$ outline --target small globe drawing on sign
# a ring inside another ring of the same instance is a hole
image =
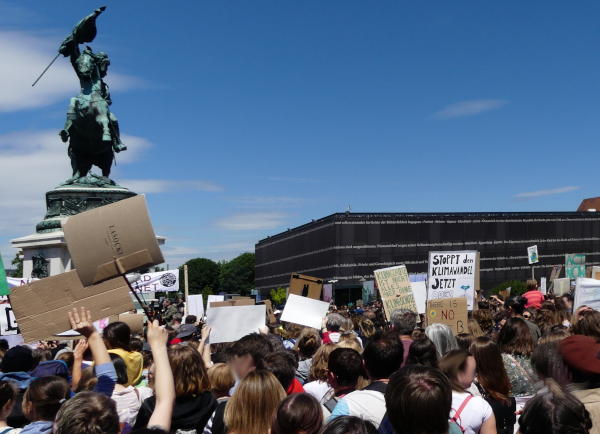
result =
[[[431,310],[429,315],[431,316],[429,317],[435,318],[437,315],[437,311],[435,310]]]
[[[161,284],[165,287],[169,287],[174,286],[177,280],[177,276],[176,276],[172,273],[166,273],[161,276],[160,280]]]

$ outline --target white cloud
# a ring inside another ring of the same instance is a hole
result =
[[[30,86],[47,65],[55,54],[62,39],[58,35],[31,32],[0,30],[0,51],[2,58],[0,72],[0,81],[3,85],[0,94],[0,112],[10,112],[44,106],[63,101],[66,109],[69,101],[68,97],[77,95],[79,91],[79,83],[68,59],[60,56],[35,87]],[[106,81],[113,90],[121,90],[141,84],[141,81],[133,77],[109,71]]]
[[[305,202],[305,199],[296,197],[278,196],[248,196],[235,199],[235,202],[240,205],[248,207],[276,206],[283,207],[296,206],[300,205]]]
[[[566,186],[552,189],[540,190],[515,194],[514,197],[519,200],[528,200],[533,199],[539,197],[559,194],[566,193],[578,190],[582,187],[576,186]]]
[[[216,222],[217,226],[222,229],[235,231],[242,230],[261,230],[274,229],[283,225],[287,215],[279,212],[258,212],[254,213],[242,213],[229,216],[221,219]]]
[[[488,99],[486,100],[471,100],[455,103],[447,106],[434,114],[434,117],[440,119],[446,119],[469,116],[480,114],[489,111],[498,109],[507,104],[508,101],[496,99]]]
[[[148,194],[155,193],[162,193],[170,191],[194,191],[215,192],[224,191],[223,187],[209,181],[197,180],[184,180],[180,181],[174,180],[148,179],[123,179],[118,183],[138,193],[144,193]]]

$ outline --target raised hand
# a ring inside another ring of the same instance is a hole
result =
[[[158,320],[153,321],[148,323],[147,332],[147,340],[149,345],[153,348],[160,346],[165,347],[167,343],[168,339],[168,331],[164,327],[160,326]]]
[[[81,307],[79,312],[75,307],[72,311],[68,311],[68,315],[71,325],[72,329],[76,331],[88,339],[96,330],[92,323],[91,312],[83,307]]]

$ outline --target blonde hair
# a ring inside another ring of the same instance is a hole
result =
[[[363,352],[363,348],[358,338],[354,332],[346,332],[341,334],[338,344],[337,344],[339,348],[350,348],[356,351],[360,354],[364,353]]]
[[[317,350],[312,359],[312,362],[309,374],[309,381],[320,381],[325,382],[327,381],[328,367],[328,362],[329,356],[333,350],[339,347],[335,344],[331,343],[322,346]]]
[[[256,370],[251,372],[241,381],[232,398],[227,402],[224,413],[224,421],[229,433],[238,434],[268,434],[274,415],[280,403],[287,396],[278,379],[271,373],[265,370]]]
[[[224,363],[217,363],[207,371],[211,389],[215,395],[224,396],[229,396],[229,391],[236,381],[230,366]]]

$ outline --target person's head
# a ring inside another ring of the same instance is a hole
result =
[[[321,404],[311,395],[304,393],[297,393],[289,396],[280,403],[275,415],[271,430],[271,434],[318,434],[323,424],[323,413]]]
[[[538,283],[536,279],[528,279],[526,283],[526,291],[531,291],[538,290]]]
[[[354,350],[362,355],[363,349],[362,345],[357,336],[354,332],[343,332],[340,336],[340,338],[337,344],[339,348],[349,348]]]
[[[12,411],[13,407],[15,403],[15,397],[17,396],[17,392],[13,384],[7,381],[0,381],[0,420],[5,421]]]
[[[74,361],[74,353],[71,351],[64,351],[60,352],[56,355],[55,360],[62,360],[66,364],[69,371],[71,371],[73,367]]]
[[[448,430],[448,420],[452,402],[452,389],[447,377],[442,372],[433,368],[414,365],[403,367],[392,376],[385,392],[385,399],[388,417],[391,424],[397,434],[446,434]]]
[[[485,334],[482,330],[477,321],[473,318],[469,318],[468,321],[468,328],[469,334],[474,335],[472,336],[477,337],[484,336]]]
[[[488,309],[480,309],[473,312],[473,319],[475,319],[483,333],[486,334],[490,333],[494,326],[494,322],[492,312]]]
[[[285,398],[286,394],[277,378],[271,373],[265,370],[260,369],[249,372],[239,384],[234,395],[227,403],[224,414],[224,421],[230,433],[263,434],[267,433],[272,424],[273,416],[281,401]]]
[[[600,354],[600,344],[592,337],[580,335],[572,335],[559,342],[559,352],[569,370],[569,373],[574,383],[580,383],[584,384],[588,383],[592,384],[600,382],[600,360],[597,355]]]
[[[52,354],[50,350],[46,349],[34,349],[32,353],[34,367],[36,367],[42,362],[52,360]]]
[[[185,319],[185,324],[189,324],[194,325],[197,323],[197,316],[195,315],[187,315]]]
[[[53,433],[58,434],[116,434],[120,432],[119,417],[117,411],[115,402],[111,399],[103,394],[92,392],[80,392],[64,403],[56,415]]]
[[[360,377],[365,375],[362,358],[360,354],[353,349],[345,348],[337,348],[330,354],[328,362],[328,382],[335,390],[348,389],[352,389],[356,387],[357,382]]]
[[[588,310],[581,313],[579,320],[573,324],[572,329],[573,334],[583,335],[592,337],[600,341],[600,312],[593,310]]]
[[[271,350],[271,345],[269,341],[264,335],[254,333],[244,336],[233,344],[229,351],[231,355],[229,362],[237,378],[242,379],[250,372],[255,369],[260,369],[264,368],[263,359]]]
[[[130,382],[128,381],[127,368],[125,362],[119,355],[110,353],[110,357],[116,372],[117,378],[117,384],[126,385]]]
[[[283,389],[287,391],[290,387],[295,376],[295,372],[297,367],[297,362],[293,355],[287,351],[278,351],[268,354],[264,359],[264,367],[275,375],[275,376],[280,382]]]
[[[492,398],[506,402],[510,393],[511,385],[509,378],[505,369],[500,350],[497,344],[487,337],[478,337],[471,344],[469,351],[474,357],[476,364],[476,371],[478,382],[487,392]]]
[[[123,322],[118,321],[116,322],[110,323],[104,328],[103,333],[103,337],[105,342],[108,349],[115,349],[120,348],[130,352],[130,346],[131,332],[130,328],[127,324]]]
[[[567,327],[562,325],[555,325],[548,330],[545,335],[542,336],[538,341],[538,346],[543,343],[550,342],[557,342],[571,335],[571,333]]]
[[[46,377],[38,378],[32,381],[24,394],[22,403],[23,413],[27,419],[33,422],[41,420],[48,421],[54,420],[56,414],[63,403],[69,396],[69,388],[65,379],[57,376],[48,376]]]
[[[470,346],[473,341],[475,337],[472,334],[468,333],[460,333],[456,335],[456,339],[457,343],[459,349],[464,349],[462,350],[468,351]]]
[[[193,346],[184,344],[178,344],[169,347],[168,352],[169,359],[174,379],[176,396],[184,396],[197,395],[210,389],[210,384],[204,363],[200,354]]]
[[[565,294],[561,296],[561,299],[564,306],[567,311],[572,311],[573,307],[573,302],[574,300],[572,295],[570,294]]]
[[[7,340],[5,339],[0,339],[0,353],[3,354],[7,352],[9,348],[9,345]]]
[[[332,420],[325,426],[321,432],[321,434],[377,434],[378,432],[377,428],[369,421],[365,420],[355,416],[341,416]]]
[[[498,338],[498,345],[503,353],[526,356],[530,356],[533,351],[534,345],[533,337],[527,324],[523,319],[516,317],[508,319],[500,331]]]
[[[28,372],[32,370],[34,366],[33,355],[31,348],[24,346],[16,346],[8,350],[5,354],[0,365],[0,369],[3,373],[20,372]]]
[[[341,315],[337,313],[331,313],[326,316],[326,322],[325,324],[327,331],[332,332],[339,332],[342,326],[345,322],[345,318]]]
[[[527,299],[521,296],[513,296],[508,298],[505,302],[505,308],[513,315],[522,315],[525,309],[525,305],[527,304]]]
[[[373,380],[389,378],[395,371],[399,369],[403,361],[403,346],[396,337],[379,334],[373,337],[363,352],[365,367],[369,376]]]
[[[188,341],[192,340],[197,332],[197,328],[195,325],[191,324],[183,324],[178,328],[177,337],[179,339],[182,341]]]
[[[393,328],[398,334],[403,335],[410,336],[412,332],[416,327],[418,316],[416,313],[408,309],[397,309],[392,312],[390,319]]]
[[[439,323],[435,323],[428,326],[425,330],[426,335],[435,345],[439,358],[443,357],[447,352],[459,348],[451,329],[447,325]]]
[[[207,372],[210,384],[211,391],[218,398],[229,396],[229,392],[235,383],[235,378],[230,366],[225,363],[217,363],[210,368],[209,368]]]
[[[561,385],[565,386],[570,383],[571,379],[569,370],[559,352],[560,341],[551,341],[549,342],[539,343],[534,350],[531,359],[531,363],[539,378],[544,379],[551,378]]]
[[[328,362],[330,354],[337,348],[338,348],[336,344],[331,343],[322,346],[317,350],[312,359],[312,362],[309,373],[309,381],[319,381],[326,382],[328,377]]]
[[[308,358],[312,358],[321,345],[321,339],[318,332],[314,329],[310,328],[304,328],[301,333],[296,343],[295,348],[298,352],[301,357],[306,359]]]
[[[362,317],[361,317],[358,323],[358,329],[362,337],[370,338],[371,337],[376,333],[375,325],[374,325],[373,321],[364,316]]]
[[[440,360],[438,365],[440,370],[447,376],[453,389],[457,391],[462,392],[470,387],[475,378],[477,364],[474,357],[469,352],[462,350],[453,350],[449,352]]]
[[[537,394],[527,402],[519,419],[519,432],[523,434],[558,434],[562,433],[583,434],[587,434],[592,427],[592,422],[589,414],[582,402],[572,395],[564,390],[555,382],[551,380],[546,380],[546,391]]]
[[[406,362],[407,365],[417,365],[436,368],[437,367],[438,359],[437,351],[435,346],[431,340],[425,336],[421,338],[413,341],[410,346]]]

